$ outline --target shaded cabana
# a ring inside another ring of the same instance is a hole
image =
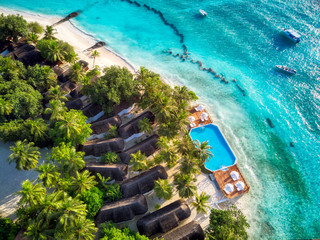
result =
[[[90,141],[84,144],[83,147],[82,151],[84,151],[86,155],[101,156],[111,151],[114,152],[119,152],[123,150],[124,148],[124,140],[121,138],[114,138],[112,139],[104,140]]]
[[[71,101],[66,102],[65,105],[70,111],[70,109],[74,109],[78,110],[82,109],[84,105],[81,99],[79,98]]]
[[[191,222],[168,233],[160,237],[159,238],[159,239],[168,240],[204,240],[205,236],[204,232],[202,228],[198,222],[194,221]]]
[[[33,51],[26,52],[20,55],[18,59],[16,59],[23,63],[25,67],[32,66],[42,63],[44,59],[41,54],[40,51],[36,50],[31,50]]]
[[[84,115],[88,117],[89,118],[96,116],[96,115],[102,111],[102,107],[98,104],[96,103],[92,103],[94,104],[91,104],[86,107],[82,110]]]
[[[84,69],[86,72],[88,70],[89,64],[89,63],[83,60],[82,60],[77,61],[81,64],[83,70]]]
[[[153,135],[139,143],[128,149],[124,152],[120,153],[120,158],[123,163],[128,164],[130,161],[130,155],[139,151],[147,156],[149,156],[151,155],[158,149],[157,144],[158,140],[158,136],[157,135]]]
[[[166,171],[163,166],[159,165],[158,165],[132,178],[127,179],[120,184],[121,190],[123,194],[123,197],[126,198],[133,196],[137,194],[142,194],[146,193],[150,191],[154,188],[155,184],[155,180],[162,179],[167,179],[168,176]]]
[[[178,226],[182,220],[186,219],[191,215],[191,211],[189,207],[185,201],[180,199],[154,212],[148,214],[144,216],[137,221],[137,227],[140,233],[148,237],[154,235],[158,233],[165,233]]]
[[[68,81],[69,81],[71,76],[70,77],[71,71],[72,70],[68,69],[67,70],[63,72],[63,73],[58,76],[58,81],[62,82],[60,83],[64,83]]]
[[[148,112],[145,112],[140,115],[126,124],[122,126],[118,129],[119,136],[120,136],[125,139],[135,134],[140,132],[138,125],[139,121],[145,118],[148,118],[153,125],[155,118],[155,117],[150,111],[146,111]]]
[[[126,221],[133,219],[136,215],[140,215],[145,213],[148,211],[148,207],[147,202],[145,196],[141,195],[137,195],[135,196],[130,198],[124,199],[114,202],[103,205],[101,209],[99,211],[95,219],[97,224],[99,224],[103,223],[107,221],[111,221],[116,223]]]
[[[128,165],[124,164],[113,164],[95,163],[86,163],[86,169],[90,171],[93,175],[96,175],[98,173],[102,174],[100,175],[106,178],[110,178],[110,180],[123,181],[126,176],[127,176],[128,170]]]
[[[91,133],[95,134],[99,134],[107,132],[111,127],[112,126],[114,126],[119,127],[122,123],[122,121],[120,117],[119,116],[116,116],[103,120],[98,121],[91,124],[91,129],[94,131]]]
[[[11,57],[11,58],[16,60],[20,57],[27,52],[34,50],[35,50],[35,47],[32,45],[28,44],[24,44],[19,46],[20,45],[14,46],[13,45],[12,50],[8,55],[7,53],[7,57]]]

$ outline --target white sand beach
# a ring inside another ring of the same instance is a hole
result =
[[[59,39],[69,43],[69,44],[73,46],[80,59],[87,61],[90,65],[91,68],[93,63],[93,59],[90,55],[90,52],[82,52],[95,44],[99,40],[95,39],[79,29],[70,21],[67,21],[54,27],[57,33],[55,36]],[[134,73],[137,68],[132,64],[115,52],[110,49],[106,46],[96,50],[100,53],[100,56],[96,58],[95,64],[102,68],[107,67],[113,65],[117,65],[123,67],[127,67],[130,71]],[[51,25],[57,22],[63,18],[56,16],[48,16],[13,10],[4,8],[0,8],[0,13],[5,15],[10,14],[18,14],[22,16],[29,22],[36,21],[44,27],[47,25]]]

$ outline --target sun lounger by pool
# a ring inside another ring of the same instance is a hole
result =
[[[202,112],[204,113],[201,113],[201,117],[200,118],[202,122],[209,120],[208,119],[208,114],[206,112]]]
[[[191,128],[196,127],[196,125],[193,121],[191,124],[190,122],[190,126]]]

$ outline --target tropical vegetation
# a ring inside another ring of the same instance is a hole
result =
[[[1,218],[0,216],[0,240],[14,240],[20,228],[17,224],[13,223],[13,221],[9,218]]]
[[[234,206],[227,210],[223,210],[211,209],[210,218],[210,222],[206,232],[207,239],[212,240],[222,240],[243,239],[248,239],[248,235],[246,229],[250,227],[245,217],[241,211]]]

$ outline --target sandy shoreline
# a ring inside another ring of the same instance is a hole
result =
[[[76,26],[71,20],[58,25],[54,27],[58,33],[55,36],[59,39],[69,43],[69,44],[73,46],[80,59],[87,61],[92,68],[93,59],[90,55],[90,51],[85,53],[83,51],[94,45],[98,41],[94,36],[87,33],[83,30]],[[103,47],[98,49],[100,56],[96,58],[95,65],[102,67],[107,67],[113,65],[117,65],[123,67],[127,67],[130,71],[134,73],[138,68],[117,53],[107,47]],[[9,9],[0,7],[0,13],[5,15],[10,14],[18,14],[24,17],[28,22],[35,21],[42,25],[44,27],[47,25],[51,25],[57,22],[63,18],[59,16],[52,16],[30,13],[32,12],[27,12]]]

